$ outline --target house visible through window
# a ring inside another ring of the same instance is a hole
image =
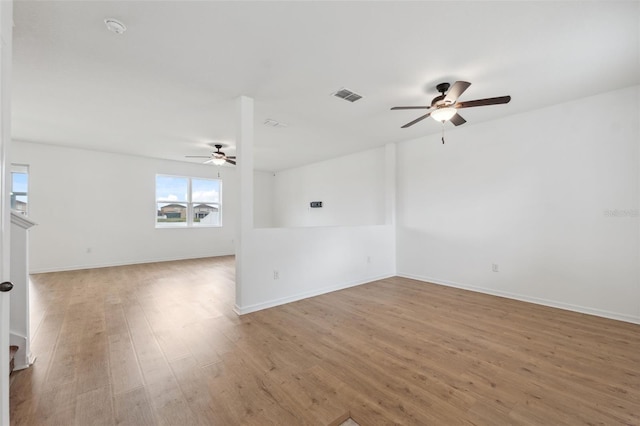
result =
[[[156,227],[204,227],[221,226],[221,181],[217,179],[209,179],[163,175],[156,175]]]
[[[11,209],[20,213],[26,216],[28,213],[28,165],[23,165],[11,164],[11,193],[10,197],[11,205]]]

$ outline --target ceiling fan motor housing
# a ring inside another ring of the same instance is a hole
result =
[[[438,107],[438,108],[447,106],[451,104],[451,102],[445,100],[446,93],[450,87],[450,83],[445,82],[437,85],[436,90],[442,94],[437,96],[432,100],[431,105],[433,107]]]
[[[437,91],[441,93],[444,96],[445,93],[449,90],[450,84],[445,82],[443,83],[441,83],[436,86]]]
[[[444,100],[445,96],[444,94],[442,95],[437,96],[432,100],[431,105],[432,107],[436,106],[439,103]]]

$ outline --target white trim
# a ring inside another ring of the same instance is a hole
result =
[[[49,268],[37,268],[30,270],[29,275],[34,274],[54,272],[61,272],[78,270],[91,269],[110,267],[124,266],[140,264],[165,262],[198,259],[213,257],[232,256],[236,253],[232,252],[219,252],[195,255],[191,256],[165,257],[150,259],[143,259],[132,261],[112,262],[78,265],[73,265]]]
[[[410,274],[399,273],[398,276],[430,283],[467,290],[480,293],[503,297],[521,301],[585,314],[637,324],[640,324],[640,316],[624,314],[593,308],[570,304],[536,297],[507,292],[453,282],[453,281],[444,280]]]
[[[20,213],[13,210],[11,212],[11,223],[16,225],[19,226],[24,229],[28,229],[36,225],[37,225],[37,223],[33,221],[26,216],[25,216]]]
[[[233,309],[236,314],[242,315],[282,305],[301,300],[353,287],[389,278],[395,276],[392,274],[366,278],[365,280],[352,281],[342,284],[326,287],[319,289],[269,301],[252,305],[241,307],[236,304]]]
[[[13,175],[14,173],[21,174],[27,174],[27,187],[26,191],[27,203],[26,211],[24,213],[28,215],[29,206],[28,201],[28,195],[30,192],[31,180],[29,177],[29,164],[23,164],[11,163],[10,168],[10,188],[13,193],[13,183],[14,185]]]

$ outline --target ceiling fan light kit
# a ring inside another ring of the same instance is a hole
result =
[[[455,108],[451,107],[442,107],[435,110],[431,113],[431,117],[435,120],[440,122],[444,122],[450,120],[455,114],[456,116],[457,111]]]
[[[471,83],[463,81],[456,81],[452,86],[448,83],[439,83],[436,88],[440,94],[434,98],[428,106],[404,106],[392,107],[391,110],[403,110],[424,109],[429,110],[427,113],[408,123],[400,127],[407,128],[430,116],[444,125],[445,121],[450,121],[456,126],[463,125],[466,121],[458,112],[459,109],[481,106],[504,104],[510,102],[511,96],[505,96],[481,99],[463,102],[458,102],[458,99],[471,84]]]

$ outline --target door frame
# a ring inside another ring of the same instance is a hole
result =
[[[13,22],[13,0],[1,0],[0,5],[0,281],[10,281],[10,164],[9,158],[11,139],[11,95],[12,42]],[[9,426],[9,414],[10,410],[9,401],[9,316],[10,292],[0,292],[0,425]]]

